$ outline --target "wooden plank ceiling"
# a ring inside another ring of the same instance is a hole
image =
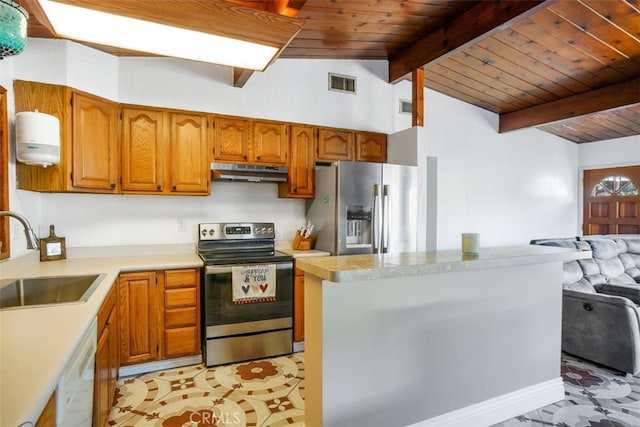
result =
[[[501,132],[532,126],[578,143],[610,139],[640,134],[640,0],[502,0],[234,0],[225,0],[233,5],[294,17],[304,23],[303,28],[280,54],[282,58],[335,59],[389,59],[390,82],[409,77],[414,68],[424,68],[424,86],[499,114]],[[28,31],[30,37],[53,37],[52,32],[35,17],[31,15]],[[103,50],[120,55],[140,54],[101,46]],[[153,7],[153,0],[136,1],[139,8]],[[236,82],[245,81],[251,75],[236,72]],[[27,0],[26,7],[31,11],[32,0]],[[182,2],[175,1],[177,14]]]

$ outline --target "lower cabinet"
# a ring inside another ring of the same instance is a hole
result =
[[[175,270],[122,273],[119,278],[119,302],[121,351],[121,365],[129,365],[200,354],[200,308],[199,269],[181,269]]]
[[[119,347],[118,308],[117,302],[118,286],[114,284],[98,313],[98,338],[95,359],[93,422],[93,427],[103,427],[107,425],[109,415],[114,399],[119,367],[120,352]]]
[[[297,268],[295,268],[294,283],[294,342],[304,342],[304,272]]]

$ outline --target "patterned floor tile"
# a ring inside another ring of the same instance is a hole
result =
[[[111,412],[109,426],[144,427],[263,427],[304,426],[304,353],[296,353],[291,355],[209,368],[199,365],[156,372],[118,380],[116,400]],[[563,354],[561,368],[565,389],[565,399],[500,423],[493,427],[640,427],[640,377],[622,373]]]

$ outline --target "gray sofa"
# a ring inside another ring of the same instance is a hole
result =
[[[590,236],[579,238],[543,239],[532,240],[531,244],[566,247],[592,251],[592,258],[565,262],[563,270],[563,294],[562,347],[563,351],[625,372],[634,373],[640,372],[640,235],[616,235],[614,236]]]

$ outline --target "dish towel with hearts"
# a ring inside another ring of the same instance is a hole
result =
[[[238,266],[232,268],[232,298],[234,304],[242,304],[262,302],[276,301],[276,268],[275,264],[259,264],[261,265]]]

